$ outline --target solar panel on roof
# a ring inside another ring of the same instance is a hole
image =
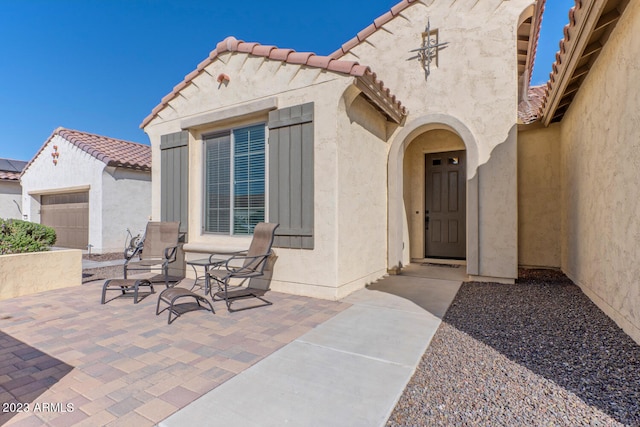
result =
[[[28,162],[6,159],[0,159],[0,171],[14,172],[19,173],[23,170],[27,163]]]

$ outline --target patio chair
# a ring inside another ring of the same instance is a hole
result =
[[[251,244],[246,254],[239,254],[231,256],[219,269],[208,271],[208,279],[211,284],[210,289],[212,301],[225,301],[228,311],[232,312],[273,304],[264,298],[264,294],[269,290],[254,286],[254,280],[263,276],[265,268],[272,253],[271,249],[273,244],[276,230],[280,224],[264,223],[258,223],[255,227]],[[247,298],[257,298],[264,303],[234,310],[230,307],[234,300],[246,299]],[[232,280],[241,280],[241,285],[231,285]],[[218,291],[213,292],[214,282],[218,285]]]
[[[225,301],[229,311],[240,311],[231,309],[232,300],[254,297],[260,299],[264,304],[245,307],[239,310],[269,305],[273,304],[262,297],[269,290],[252,286],[251,280],[263,276],[265,267],[269,258],[272,254],[271,249],[274,239],[275,231],[279,224],[258,223],[255,228],[252,241],[248,251],[234,254],[222,264],[218,270],[207,270],[207,283],[215,282],[217,291],[213,291],[213,286],[207,286],[213,301]],[[197,309],[203,309],[215,313],[209,301],[203,296],[189,289],[178,287],[164,289],[159,296],[156,309],[156,316],[168,308],[169,312],[169,324],[187,310],[179,310],[177,302],[184,298],[194,298],[197,304]],[[232,286],[229,282],[233,279],[242,279],[242,286]],[[160,311],[160,303],[164,303],[169,306]],[[200,304],[201,302],[206,303],[210,309]],[[210,258],[215,258],[217,254],[212,254]],[[242,266],[236,267],[237,263],[242,263]]]
[[[133,253],[125,249],[124,278],[126,281],[129,271],[158,271],[162,273],[148,279],[151,283],[164,283],[167,288],[175,285],[182,278],[174,277],[169,275],[169,264],[175,262],[177,254],[179,235],[179,222],[148,222],[142,245],[138,246]],[[134,260],[137,256],[138,260]]]

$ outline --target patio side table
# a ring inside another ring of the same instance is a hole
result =
[[[192,291],[196,286],[200,286],[201,289],[203,285],[198,285],[199,280],[204,280],[204,292],[206,296],[210,291],[210,285],[209,272],[211,268],[219,266],[223,264],[228,260],[225,259],[213,258],[205,258],[188,261],[185,263],[193,268],[196,277],[193,285],[191,289]],[[203,275],[198,275],[198,268],[201,267],[205,270]]]

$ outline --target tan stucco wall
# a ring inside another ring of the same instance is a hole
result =
[[[49,290],[81,285],[82,277],[82,252],[78,250],[65,250],[20,254],[0,255],[0,300],[22,296]]]
[[[464,150],[465,146],[460,137],[451,131],[443,130],[433,130],[420,135],[411,142],[405,153],[404,162],[404,198],[406,206],[409,230],[409,235],[413,237],[410,242],[410,259],[423,259],[425,254],[424,235],[425,231],[425,154],[449,151]]]
[[[153,163],[160,165],[160,135],[181,131],[180,120],[206,113],[218,112],[276,97],[278,109],[314,101],[314,169],[315,216],[314,233],[315,245],[313,250],[276,249],[278,259],[274,267],[271,289],[287,292],[330,299],[334,299],[381,276],[386,268],[383,231],[386,227],[384,169],[373,171],[384,166],[384,141],[378,141],[380,149],[370,140],[377,139],[371,132],[360,129],[346,117],[341,118],[349,136],[338,135],[338,110],[343,102],[342,95],[351,84],[353,78],[316,69],[297,66],[236,53],[225,53],[207,67],[207,72],[200,75],[145,128],[152,144]],[[222,236],[202,233],[203,169],[203,151],[202,134],[257,123],[267,123],[267,111],[259,114],[190,129],[189,244],[218,250],[222,249],[231,250],[249,247],[250,237]],[[160,219],[160,168],[153,168],[152,217]],[[351,172],[353,164],[346,160],[337,160],[340,155],[353,159],[356,154],[369,147],[374,150],[364,156],[371,164],[364,162],[356,169],[368,175]],[[375,249],[368,248],[362,238],[369,230],[380,230]],[[348,181],[353,179],[368,185],[367,190],[351,191]],[[347,231],[358,220],[357,240],[354,244]],[[221,72],[231,77],[228,85],[221,85],[215,80]],[[371,260],[362,263],[361,254],[353,251],[354,247],[366,249],[364,256],[371,256]],[[363,214],[360,207],[369,205],[373,210],[373,214]],[[202,257],[202,253],[186,253],[188,259]],[[348,200],[349,205],[343,213],[339,213],[339,206],[346,206]],[[371,191],[378,192],[372,199]],[[377,113],[376,120],[380,121],[381,116]]]
[[[473,274],[481,277],[513,280],[517,275],[516,118],[517,99],[516,28],[519,15],[531,1],[437,2],[429,1],[414,4],[343,58],[369,65],[411,112],[403,126],[390,125],[350,88],[354,77],[237,53],[223,53],[174,98],[144,129],[151,139],[154,165],[160,164],[160,135],[181,131],[181,120],[195,121],[203,114],[223,113],[230,109],[251,109],[251,104],[275,98],[279,108],[310,102],[315,102],[315,247],[313,251],[279,249],[272,282],[272,289],[326,298],[337,298],[379,277],[397,262],[409,263],[409,235],[402,188],[398,191],[389,184],[393,178],[402,182],[403,170],[390,178],[387,167],[392,155],[402,165],[404,146],[421,133],[435,129],[458,129],[469,155],[469,176],[474,198],[483,197],[469,216],[474,233],[469,251],[474,259]],[[202,235],[202,133],[267,120],[264,112],[237,120],[190,127],[190,205],[189,244],[231,249],[248,246],[247,237]],[[452,43],[442,52],[438,68],[434,67],[428,83],[418,62],[406,60],[412,55],[409,51],[420,46],[427,17],[431,18],[432,28],[440,28],[440,40]],[[160,168],[153,168],[152,214],[155,220],[160,218]],[[404,212],[397,218],[389,215],[392,196],[399,200],[394,207]],[[227,85],[216,82],[220,72],[231,77]],[[390,242],[391,229],[405,237]],[[425,117],[444,117],[441,121],[423,123]],[[407,137],[400,136],[406,127],[412,128]],[[400,246],[399,255],[390,256]]]
[[[518,135],[518,259],[519,265],[533,267],[552,267],[559,268],[561,264],[560,253],[560,235],[561,229],[560,214],[561,204],[560,193],[561,189],[560,176],[560,124],[553,124],[547,128],[536,125],[521,128]]]
[[[479,258],[467,267],[470,274],[483,277],[513,279],[517,274],[517,178],[516,111],[518,95],[516,52],[516,33],[518,18],[531,1],[433,1],[415,2],[394,19],[354,48],[344,58],[369,65],[410,111],[405,128],[431,115],[447,117],[464,125],[472,138],[465,141],[469,153],[468,178],[478,188],[476,212],[468,212],[468,218],[473,218],[468,228],[477,247],[467,249]],[[410,50],[420,47],[428,18],[432,29],[439,29],[439,42],[449,42],[449,47],[440,51],[437,67],[433,62],[427,82],[418,60],[407,60],[414,55]],[[392,215],[391,211],[411,211],[405,206],[401,208],[390,207],[390,219],[391,235],[402,236],[402,228],[408,229],[406,215]],[[415,247],[413,242],[389,242],[394,245],[389,256],[389,264],[408,261],[406,251],[401,256],[399,247]],[[416,136],[403,134],[403,128],[398,128],[389,140],[391,146],[405,144]],[[391,191],[403,192],[397,181],[402,181],[402,170],[389,178]],[[391,150],[389,162],[395,161],[396,151],[401,158],[405,150]],[[388,194],[392,204],[396,195]],[[431,126],[425,122],[425,132]],[[439,128],[452,129],[444,124]]]
[[[387,123],[384,117],[362,97],[354,87],[350,87],[344,94],[338,107],[337,160],[337,184],[339,189],[337,197],[337,213],[339,254],[338,255],[338,297],[345,296],[349,293],[381,277],[386,273],[387,237],[386,233],[387,211],[386,167],[387,157]]]
[[[640,48],[640,2],[630,2],[628,6],[577,95],[562,122],[562,268],[575,283],[631,336],[640,344],[640,224],[638,213],[640,209],[640,146],[638,112],[640,108],[640,90],[638,64]]]

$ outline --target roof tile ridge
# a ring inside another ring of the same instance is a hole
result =
[[[272,50],[271,50],[268,57],[270,59],[286,62],[289,55],[291,53],[296,52],[292,49],[282,48],[276,48]]]
[[[144,128],[169,102],[177,96],[179,92],[190,84],[193,79],[197,76],[222,53],[231,52],[239,52],[297,65],[305,65],[359,77],[371,71],[368,66],[361,65],[356,61],[336,59],[330,56],[323,56],[310,52],[299,52],[293,49],[261,44],[256,42],[245,42],[230,36],[217,44],[215,49],[211,51],[207,59],[201,62],[195,70],[185,76],[184,80],[174,87],[172,91],[162,98],[160,102],[142,122],[140,127]],[[404,0],[402,4],[408,4],[418,0]]]
[[[571,38],[571,29],[575,27],[577,22],[575,13],[583,7],[582,0],[575,0],[575,4],[570,9],[568,13],[569,22],[563,29],[564,38],[559,41],[559,49],[556,53],[556,59],[552,66],[552,70],[549,75],[549,78],[546,84],[546,88],[543,101],[539,108],[538,115],[541,116],[545,108],[548,101],[548,97],[552,90],[557,76],[559,72],[559,68],[566,54],[566,44]]]
[[[138,146],[150,148],[149,145],[136,142],[108,136],[79,130],[61,127],[58,127],[53,133],[60,135],[61,132],[68,132],[77,133],[89,136],[91,136],[124,143],[138,145]]]
[[[369,25],[359,32],[358,32],[356,36],[346,42],[339,48],[328,56],[334,59],[339,59],[348,53],[352,49],[393,19],[403,11],[414,3],[420,0],[402,0],[402,1],[393,6],[390,10],[386,12],[374,20],[372,24]]]

